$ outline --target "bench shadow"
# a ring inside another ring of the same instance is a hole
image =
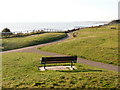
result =
[[[59,72],[66,72],[70,73],[75,72],[105,72],[102,70],[97,70],[87,69],[85,70],[56,70]]]

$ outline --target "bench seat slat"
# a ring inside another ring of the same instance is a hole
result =
[[[62,57],[42,57],[41,64],[45,64],[46,62],[46,64],[49,63],[70,63],[71,61],[75,63],[77,62],[77,56],[66,56]]]
[[[78,57],[72,56],[68,56],[70,57],[66,56],[64,57],[42,57],[42,59],[76,59]]]
[[[47,61],[44,63],[70,63],[72,61]]]
[[[42,59],[42,61],[74,61],[76,59]]]
[[[55,61],[64,60],[75,60],[77,58],[52,58],[50,59],[41,59],[44,60],[50,60],[48,61],[53,60],[57,60]]]
[[[51,61],[49,60],[53,61],[57,61],[66,60],[76,60],[78,58],[76,57],[44,57],[43,56],[42,61]]]

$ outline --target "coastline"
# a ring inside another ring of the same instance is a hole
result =
[[[47,23],[41,23],[35,22],[31,23],[33,22],[29,23],[30,22],[26,23],[0,23],[0,31],[1,31],[5,28],[7,27],[8,28],[13,32],[21,32],[22,31],[23,32],[37,30],[46,29],[44,28],[48,29],[52,29],[62,31],[69,30],[73,29],[77,27],[86,27],[95,26],[102,25],[108,23],[108,21],[83,21],[79,22],[53,22],[49,23],[45,22]]]

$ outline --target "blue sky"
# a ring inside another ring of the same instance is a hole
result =
[[[0,0],[0,20],[1,24],[3,22],[65,22],[82,21],[110,21],[116,19],[118,19],[118,4],[119,0]]]

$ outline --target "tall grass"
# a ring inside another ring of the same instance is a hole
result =
[[[30,46],[39,44],[46,43],[60,39],[66,37],[66,34],[64,33],[47,33],[43,34],[35,35],[23,37],[12,38],[2,39],[2,43],[3,51],[8,50],[20,48]]]
[[[118,63],[118,30],[119,32],[118,27],[118,25],[116,24],[112,25],[104,26],[103,27],[97,28],[87,28],[80,30],[75,33],[77,33],[77,37],[72,38],[63,42],[52,45],[40,47],[39,49],[47,51],[52,52],[60,53],[68,55],[77,55],[78,57],[90,60],[101,62],[117,65],[120,65],[120,63]],[[111,29],[111,27],[116,27],[116,29]]]
[[[69,71],[59,70],[61,71],[50,71],[52,70],[44,71],[40,71],[38,70],[38,66],[43,66],[40,64],[40,59],[43,55],[38,54],[34,53],[27,53],[23,52],[19,53],[13,52],[15,53],[9,53],[3,54],[2,60],[3,62],[3,83],[2,81],[3,88],[117,88],[119,87],[118,82],[118,74],[117,72],[109,71],[102,69],[97,68],[88,66],[89,65],[78,64],[74,64],[77,68],[77,70]],[[67,64],[62,64],[65,65],[69,65]],[[56,65],[55,63],[54,65]]]

